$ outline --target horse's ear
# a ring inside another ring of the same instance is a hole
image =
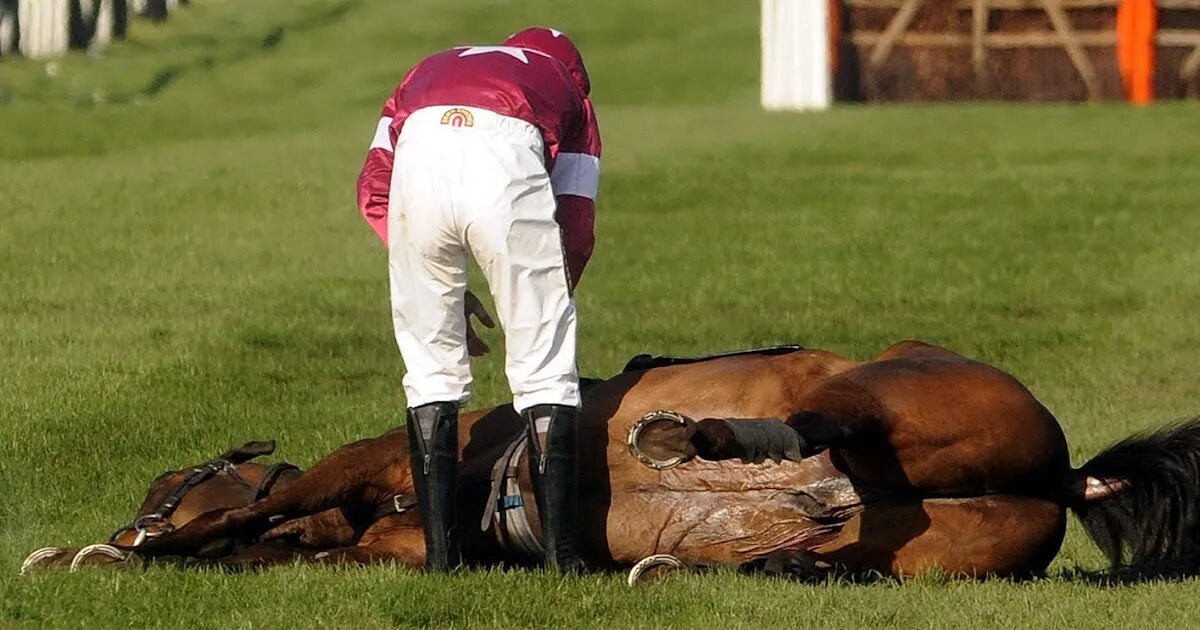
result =
[[[235,464],[240,464],[253,459],[259,456],[272,454],[275,449],[275,440],[269,440],[267,441],[251,441],[223,453],[220,458]]]

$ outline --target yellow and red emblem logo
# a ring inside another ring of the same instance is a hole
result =
[[[471,112],[465,109],[455,107],[448,110],[442,115],[440,122],[444,125],[448,125],[454,127],[472,127],[474,123],[474,118]]]

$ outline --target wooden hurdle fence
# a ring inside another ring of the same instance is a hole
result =
[[[1189,51],[1178,69],[1178,81],[1195,87],[1200,71],[1200,28],[1159,28],[1159,15],[1166,11],[1188,12],[1200,15],[1200,0],[841,0],[834,10],[849,11],[864,9],[894,11],[884,28],[876,30],[851,30],[832,34],[840,41],[864,52],[866,74],[873,76],[881,71],[900,46],[910,49],[969,49],[976,93],[986,93],[988,79],[987,64],[989,55],[998,50],[1059,49],[1066,55],[1084,86],[1088,100],[1102,99],[1101,81],[1088,49],[1114,49],[1126,98],[1135,103],[1143,104],[1152,101],[1156,54],[1160,49],[1183,48]],[[941,10],[970,14],[969,31],[958,30],[914,32],[911,27],[920,10],[939,4]],[[996,12],[1040,12],[1046,17],[1051,29],[1020,32],[997,32],[988,28]],[[1115,28],[1077,28],[1072,19],[1072,12],[1082,10],[1115,11]]]

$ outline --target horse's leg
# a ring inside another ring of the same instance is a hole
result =
[[[174,566],[182,568],[216,568],[230,572],[237,572],[309,560],[319,553],[317,550],[299,548],[280,541],[267,541],[256,543],[219,558],[199,558],[180,556],[161,556],[148,559],[147,564],[159,566]]]
[[[299,561],[318,564],[361,565],[396,562],[415,568],[424,566],[425,553],[423,534],[416,511],[393,515],[381,519],[368,528],[358,544],[342,546],[324,550],[294,546],[282,540],[272,540],[259,542],[224,556],[211,558],[200,558],[172,555],[148,559],[149,564],[193,568],[214,568],[234,572],[292,563]]]
[[[225,555],[235,540],[254,538],[290,519],[306,516],[339,506],[358,508],[380,504],[394,493],[412,486],[406,458],[407,448],[403,432],[393,431],[377,438],[359,441],[338,449],[320,461],[285,488],[247,506],[205,513],[178,530],[146,541],[136,549],[138,555],[147,557],[161,555],[193,555],[216,556]]]
[[[413,568],[423,567],[425,563],[424,537],[418,512],[414,510],[385,517],[377,521],[366,530],[357,544],[318,551],[306,551],[293,555],[315,563],[346,565],[363,565],[387,562],[397,562]]]
[[[1060,547],[1066,527],[1065,509],[1053,502],[1027,497],[998,495],[963,499],[932,499],[919,502],[869,506],[849,520],[836,537],[810,550],[788,553],[787,571],[799,577],[819,579],[827,575],[910,577],[923,572],[938,571],[953,575],[976,577],[992,576],[1018,578],[1036,575],[1045,569]],[[768,566],[779,558],[765,560]]]
[[[736,458],[757,463],[769,458],[777,461],[785,459],[796,460],[810,457],[830,448],[860,440],[878,432],[879,425],[868,417],[855,417],[834,419],[817,412],[801,411],[791,416],[786,422],[776,418],[754,419],[730,418],[705,418],[689,427],[688,437],[691,442],[685,447],[675,449],[685,456],[695,454],[706,460],[717,461]]]
[[[363,535],[357,545],[318,554],[314,559],[325,563],[346,564],[369,564],[387,561],[395,561],[410,567],[419,568],[425,565],[426,553],[423,530],[419,517],[418,507],[407,512],[386,517],[374,523]]]

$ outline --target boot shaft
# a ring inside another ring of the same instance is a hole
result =
[[[419,454],[423,459],[422,471],[426,475],[435,456],[457,459],[458,445],[458,403],[440,402],[409,409],[407,425],[410,453]]]
[[[576,410],[571,407],[555,405],[539,405],[525,411],[531,446],[531,469],[542,528],[547,565],[562,571],[577,571],[581,566],[577,551],[578,507],[578,472]]]
[[[462,564],[457,523],[456,504],[457,499],[458,407],[456,403],[435,403],[408,410],[408,430],[410,463],[426,544],[426,568],[441,572],[452,569]]]
[[[575,461],[578,448],[577,441],[576,408],[559,405],[537,405],[523,412],[530,440],[531,462],[537,474],[544,474],[551,458]]]

